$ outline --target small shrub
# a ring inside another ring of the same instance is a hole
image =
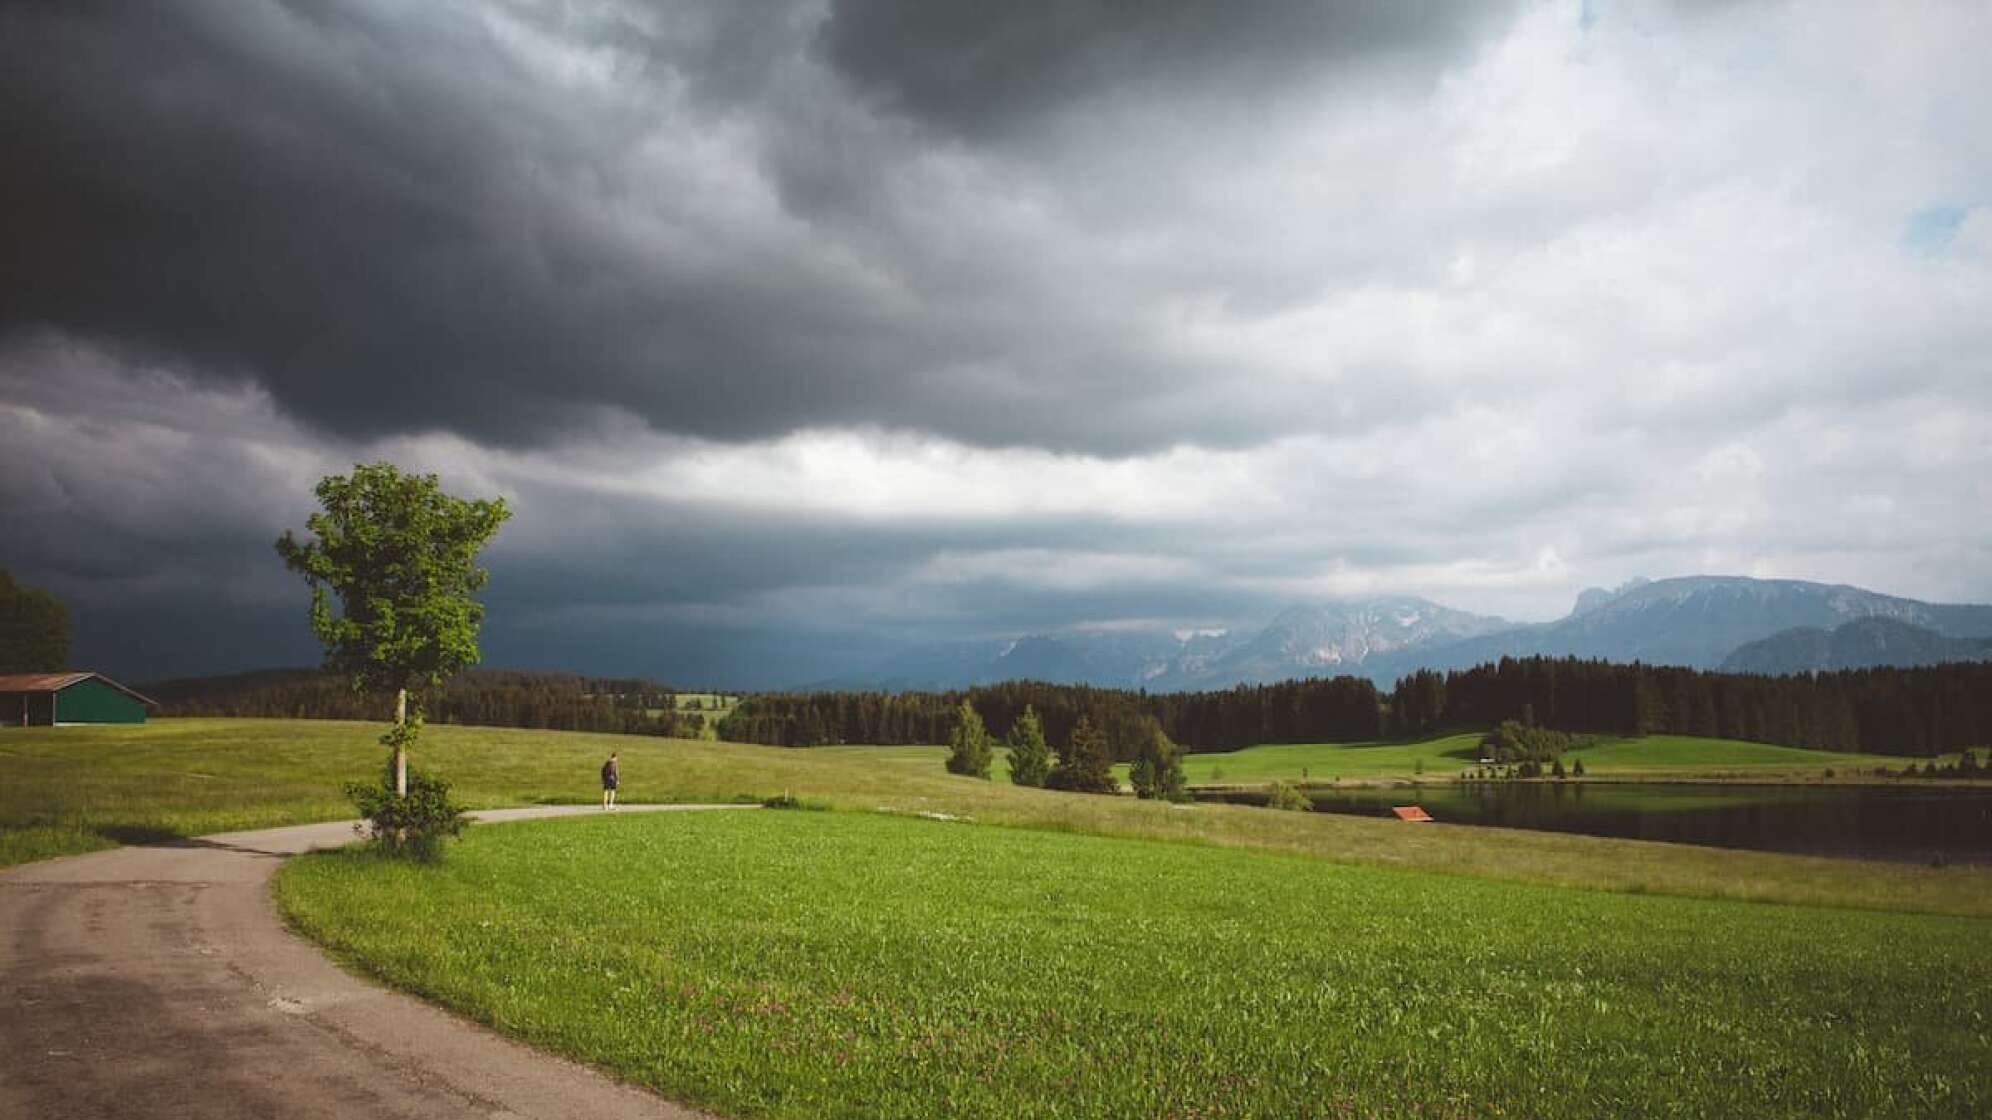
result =
[[[1585,769],[1581,758],[1573,760],[1572,768],[1570,772],[1573,777],[1583,777],[1585,774]]]
[[[1275,780],[1268,785],[1268,808],[1286,811],[1311,811],[1312,803],[1302,791],[1292,784],[1282,780]]]
[[[375,850],[390,856],[428,862],[439,861],[446,840],[460,835],[469,824],[464,807],[451,801],[449,781],[411,768],[407,776],[407,797],[395,796],[393,766],[390,760],[380,784],[348,783],[344,789],[366,823],[359,827]]]
[[[782,794],[761,799],[759,803],[763,808],[781,810],[825,811],[828,807],[819,803],[802,801],[785,790]]]

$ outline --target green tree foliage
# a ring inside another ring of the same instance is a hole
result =
[[[991,743],[983,721],[969,702],[964,699],[958,707],[955,726],[950,739],[950,752],[946,760],[946,769],[952,773],[985,779],[989,779],[992,760]]]
[[[1019,680],[947,693],[830,692],[762,694],[745,698],[719,732],[728,740],[797,746],[821,743],[935,744],[947,741],[959,701],[970,698],[993,734],[1005,735],[1027,706],[1038,714],[1048,741],[1063,742],[1081,716],[1106,733],[1114,760],[1131,762],[1145,745],[1146,719],[1154,719],[1174,741],[1196,751],[1221,751],[1258,743],[1360,741],[1415,728],[1492,727],[1507,719],[1563,732],[1621,735],[1646,732],[1745,739],[1799,747],[1926,757],[1992,742],[1992,661],[1770,677],[1704,672],[1691,669],[1537,657],[1512,658],[1446,674],[1411,675],[1399,681],[1385,705],[1370,681],[1344,677],[1173,695]]]
[[[1592,740],[1552,729],[1527,725],[1515,720],[1504,720],[1491,732],[1482,738],[1479,746],[1480,756],[1498,763],[1537,762],[1551,761],[1568,751],[1590,745]]]
[[[1381,734],[1381,710],[1375,686],[1367,680],[1344,677],[1229,689],[1206,693],[1160,694],[1033,681],[1014,681],[947,693],[830,692],[766,693],[745,698],[719,730],[724,740],[807,747],[824,743],[934,744],[948,741],[960,700],[970,699],[994,735],[1005,736],[1027,707],[1035,711],[1048,741],[1064,742],[1081,716],[1106,735],[1115,761],[1131,761],[1146,744],[1150,723],[1159,723],[1174,741],[1203,750],[1229,749],[1261,742],[1326,742],[1374,738]]]
[[[696,714],[677,712],[674,688],[652,681],[633,678],[598,678],[555,672],[471,669],[452,677],[425,698],[422,711],[427,722],[699,738],[702,731]],[[264,670],[247,673],[149,683],[145,689],[169,715],[362,720],[378,717],[378,699],[353,691],[349,678],[319,670]]]
[[[1445,675],[1445,721],[1452,726],[1492,726],[1507,719],[1563,731],[1623,734],[1665,733],[1739,739],[1805,748],[1929,757],[1992,741],[1992,661],[1962,662],[1911,668],[1888,667],[1772,677],[1566,658],[1510,658]],[[1408,676],[1390,694],[1390,709],[1403,709],[1419,686]]]
[[[1008,751],[1008,767],[1012,783],[1019,785],[1041,787],[1046,783],[1051,767],[1051,753],[1035,709],[1027,704],[1022,714],[1013,722],[1005,740]]]
[[[1572,767],[1570,772],[1572,777],[1580,778],[1585,776],[1585,770],[1583,762],[1581,758],[1573,759]]]
[[[390,760],[378,784],[348,783],[345,791],[367,823],[367,840],[383,853],[431,862],[440,858],[444,840],[460,835],[469,824],[464,807],[450,800],[450,784],[443,779],[417,771],[398,770]],[[397,728],[419,728],[419,717]],[[397,781],[406,781],[405,792],[397,789]]]
[[[1057,762],[1048,775],[1046,784],[1048,788],[1087,793],[1117,793],[1118,786],[1111,772],[1112,760],[1105,733],[1095,727],[1083,715],[1072,729],[1066,748],[1060,752]]]
[[[1138,798],[1159,799],[1177,802],[1188,800],[1186,777],[1182,765],[1182,751],[1157,725],[1152,731],[1148,744],[1135,758],[1130,768],[1130,782]]]
[[[0,568],[0,673],[58,672],[70,668],[71,624],[67,608],[49,592],[16,583],[8,571]]]
[[[1305,793],[1295,786],[1283,780],[1275,780],[1268,785],[1267,790],[1269,798],[1267,808],[1285,811],[1311,811],[1312,803]]]
[[[406,795],[406,754],[411,739],[410,693],[419,718],[425,694],[480,657],[476,640],[484,609],[471,595],[484,586],[489,574],[474,564],[477,555],[510,514],[503,500],[466,500],[443,493],[435,475],[405,475],[389,463],[356,465],[351,476],[327,476],[315,489],[321,509],[306,520],[313,539],[302,543],[287,529],[274,546],[289,568],[304,576],[311,589],[310,624],[326,651],[326,667],[348,678],[356,692],[395,699],[395,729],[382,739],[392,750],[397,795]]]
[[[1446,675],[1435,671],[1421,669],[1400,680],[1390,696],[1391,730],[1396,734],[1406,738],[1432,734],[1444,726],[1446,718]]]

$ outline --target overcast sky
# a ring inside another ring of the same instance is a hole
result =
[[[491,550],[487,662],[755,686],[844,674],[904,642],[1102,626],[1255,627],[1290,603],[1392,591],[1528,621],[1561,616],[1582,587],[1696,572],[1808,578],[1948,602],[1992,599],[1992,4],[1691,2],[864,0],[675,3],[102,2],[0,5],[0,566],[65,598],[78,620],[78,663],[136,679],[315,661],[302,588],[270,548],[281,529],[302,526],[318,477],[383,457],[517,510]]]

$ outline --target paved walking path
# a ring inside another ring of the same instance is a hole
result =
[[[268,884],[284,857],[353,840],[351,821],[211,836],[172,846],[135,847],[33,863],[0,872],[0,1117],[45,1120],[96,1118],[273,1118],[366,1117],[690,1118],[703,1115],[565,1060],[548,1056],[409,997],[382,989],[348,975],[281,923]],[[603,813],[599,807],[557,806],[480,812],[484,821]],[[741,806],[631,806],[619,813],[737,808]]]

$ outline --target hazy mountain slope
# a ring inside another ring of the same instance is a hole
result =
[[[1372,659],[1428,645],[1512,628],[1512,622],[1455,610],[1419,598],[1392,596],[1292,607],[1275,618],[1263,631],[1238,646],[1193,668],[1187,666],[1155,679],[1153,688],[1165,690],[1223,687],[1242,682],[1260,683],[1306,676],[1361,675]]]
[[[1891,618],[1873,617],[1848,622],[1830,630],[1813,627],[1796,628],[1741,646],[1724,659],[1720,666],[1724,671],[1771,674],[1868,668],[1880,666],[1916,666],[1958,661],[1992,659],[1992,638],[1949,638],[1931,629]]]
[[[1257,631],[1187,636],[1152,630],[1069,631],[1000,641],[954,643],[913,648],[840,687],[953,688],[1018,678],[1171,691],[1212,689],[1310,676],[1364,675],[1387,687],[1399,677],[1419,668],[1459,669],[1509,656],[1568,656],[1716,668],[1742,646],[1794,630],[1832,631],[1853,621],[1882,620],[1928,631],[1942,640],[1992,637],[1992,606],[1933,604],[1842,585],[1735,577],[1692,576],[1584,591],[1571,615],[1554,622],[1523,626],[1401,595],[1294,606]],[[1845,641],[1865,641],[1878,663],[1929,663],[1887,660],[1891,649],[1916,658],[1918,646],[1859,629]]]
[[[1385,667],[1401,672],[1415,667],[1462,668],[1506,656],[1570,656],[1715,668],[1739,646],[1796,628],[1830,629],[1857,619],[1884,618],[1924,627],[1946,637],[1992,637],[1992,606],[1932,604],[1843,585],[1736,577],[1692,576],[1635,585],[1603,602],[1592,596],[1580,601],[1581,610],[1562,620],[1416,651],[1414,656],[1398,658]]]

